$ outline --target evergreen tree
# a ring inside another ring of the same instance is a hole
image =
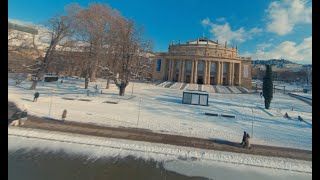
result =
[[[263,80],[263,94],[265,101],[265,108],[268,109],[269,109],[271,101],[273,97],[273,86],[272,73],[272,69],[271,65],[266,65],[266,72],[265,76]]]

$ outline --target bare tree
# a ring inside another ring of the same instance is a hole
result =
[[[58,15],[48,20],[48,21],[46,25],[48,38],[49,38],[49,45],[45,52],[44,58],[40,56],[40,57],[39,61],[35,64],[26,67],[28,68],[35,73],[35,75],[32,81],[33,81],[32,85],[31,85],[30,89],[35,89],[39,80],[43,79],[44,73],[46,73],[51,63],[53,62],[54,58],[58,52],[57,47],[65,38],[69,36],[72,32],[69,27],[70,27],[69,19],[65,16]],[[34,42],[34,48],[38,50],[37,44],[36,46]]]
[[[120,90],[119,94],[123,97],[125,89],[134,73],[130,68],[137,69],[132,67],[139,65],[139,57],[150,47],[150,43],[142,39],[142,29],[136,29],[133,21],[126,20],[116,11],[106,4],[93,4],[90,4],[88,8],[84,8],[76,4],[71,5],[67,8],[69,15],[72,19],[72,27],[76,33],[74,34],[74,38],[80,43],[84,44],[82,51],[83,52],[85,61],[81,65],[81,76],[85,78],[85,88],[87,88],[89,81],[95,81],[96,76],[99,71],[97,70],[102,70],[102,74],[108,78],[107,89],[111,78],[119,88]]]
[[[94,3],[89,5],[87,9],[80,6],[76,4],[71,5],[67,8],[70,15],[73,19],[72,25],[75,30],[75,38],[86,46],[82,49],[86,54],[86,60],[84,68],[82,71],[82,75],[85,79],[85,88],[88,88],[89,79],[91,82],[96,81],[96,75],[98,70],[98,66],[104,58],[104,54],[109,51],[110,43],[109,38],[111,28],[111,24],[114,19],[121,16],[118,12],[106,4],[98,4]]]
[[[125,93],[125,89],[129,83],[130,79],[134,76],[136,76],[137,68],[133,67],[143,68],[139,62],[141,54],[145,52],[151,48],[151,45],[149,41],[145,41],[142,37],[143,32],[141,28],[137,30],[133,21],[123,19],[119,19],[117,31],[112,33],[116,46],[114,53],[119,59],[115,61],[118,72],[112,72],[110,68],[106,68],[112,76],[111,76],[119,90],[119,95],[123,97]]]

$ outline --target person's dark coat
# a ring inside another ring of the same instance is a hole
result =
[[[37,92],[36,92],[34,96],[36,98],[38,98],[40,94]]]
[[[244,132],[242,142],[241,144],[243,144],[245,141],[247,134],[246,136],[246,132]]]
[[[66,108],[63,112],[62,117],[62,118],[64,121],[67,115],[67,111]]]

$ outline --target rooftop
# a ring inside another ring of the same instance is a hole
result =
[[[214,41],[204,37],[200,38],[194,40],[188,41],[185,43],[190,44],[205,44],[214,45],[218,45],[218,40],[216,41]]]

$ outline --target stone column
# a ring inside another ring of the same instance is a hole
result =
[[[221,68],[220,75],[220,84],[223,85],[223,75],[224,63],[223,62],[219,62],[221,63],[220,68]]]
[[[179,64],[179,71],[178,80],[176,81],[181,82],[182,70],[182,60],[178,60]]]
[[[232,85],[231,81],[232,77],[232,64],[230,61],[228,64],[228,85],[231,86]]]
[[[238,77],[239,75],[238,80],[239,86],[241,86],[241,84],[242,73],[241,68],[242,70],[241,66],[243,64],[239,63],[239,70]]]
[[[216,84],[219,85],[220,85],[220,78],[221,80],[220,73],[220,68],[221,70],[220,65],[221,65],[219,61],[217,61],[216,64],[216,74],[217,72],[216,79]]]
[[[192,66],[191,70],[190,83],[193,83],[194,77],[193,78],[194,74],[194,62],[195,61],[191,60],[191,66]]]
[[[210,84],[210,78],[211,74],[210,76],[211,67],[211,63],[212,62],[208,61],[208,67],[207,76],[208,74],[207,79],[207,84]]]
[[[170,72],[170,81],[173,81],[173,72],[174,60],[173,59],[169,60],[171,61]]]
[[[231,84],[233,87],[234,83],[234,64],[232,61],[231,66],[232,64],[231,68],[232,66],[231,73]]]
[[[180,80],[183,84],[185,81],[185,60],[181,60],[182,67],[181,71],[182,69],[181,75],[181,79]]]
[[[204,65],[203,74],[203,84],[207,84],[207,61],[204,61]]]
[[[172,59],[172,71],[171,73],[172,79],[173,82],[175,78],[175,61],[177,60]]]
[[[171,59],[167,60],[169,61],[168,66],[169,66],[168,69],[168,81],[171,81],[171,72],[172,60]]]
[[[194,83],[197,84],[197,82],[198,76],[197,78],[198,74],[198,60],[195,60],[195,64],[194,73]]]

